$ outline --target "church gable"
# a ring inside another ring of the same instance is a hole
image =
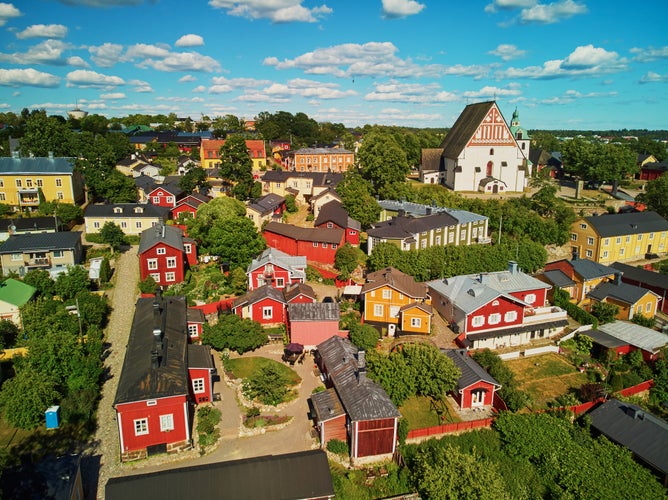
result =
[[[495,104],[489,108],[489,110],[484,118],[479,124],[476,130],[468,142],[467,147],[476,146],[516,146],[513,136],[503,117]]]

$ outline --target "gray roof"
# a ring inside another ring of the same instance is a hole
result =
[[[14,226],[17,232],[53,230],[60,226],[60,221],[58,221],[58,225],[56,225],[56,219],[52,216],[46,216],[42,217],[22,217],[7,219],[0,219],[0,232],[8,232],[10,224]]]
[[[206,321],[204,313],[201,309],[197,309],[192,307],[188,307],[187,312],[187,321],[194,323],[203,323]]]
[[[157,206],[151,204],[125,203],[111,204],[107,203],[105,204],[92,204],[88,205],[84,213],[84,217],[102,217],[125,218],[160,218],[165,219],[169,212],[169,208]]]
[[[337,200],[332,200],[321,207],[317,219],[313,222],[316,227],[327,222],[332,222],[342,228],[361,230],[361,223],[349,216],[347,211],[343,206],[341,202]]]
[[[105,499],[110,500],[126,500],[191,498],[201,500],[227,499],[268,500],[300,500],[308,498],[333,498],[334,491],[326,453],[321,450],[309,450],[289,454],[266,456],[180,468],[149,473],[111,478],[107,483],[105,489]]]
[[[324,422],[345,414],[345,410],[334,388],[330,388],[325,390],[311,395],[311,401],[317,417],[318,422]]]
[[[579,258],[569,261],[570,264],[576,272],[586,280],[600,278],[612,275],[616,273],[614,269],[589,259],[584,259]]]
[[[640,234],[654,232],[668,231],[668,221],[655,212],[651,211],[644,212],[622,213],[587,217],[585,219],[596,231],[602,237],[608,237],[626,235]]]
[[[321,147],[319,148],[301,148],[295,151],[294,150],[294,154],[312,154],[316,155],[323,154],[351,154],[354,152],[341,148],[329,148]]]
[[[580,335],[585,335],[593,339],[594,342],[607,348],[615,348],[627,345],[627,343],[619,339],[604,332],[597,330],[588,330],[586,331],[580,332]]]
[[[16,174],[72,174],[74,170],[74,158],[64,157],[56,157],[52,158],[46,157],[19,158],[9,157],[0,157],[0,173],[7,174],[7,173]]]
[[[307,260],[305,256],[291,256],[279,250],[269,247],[263,251],[259,258],[253,259],[246,272],[249,273],[268,264],[272,264],[288,271],[295,277],[301,277],[305,279],[305,270],[307,266]]]
[[[386,221],[375,223],[372,228],[367,231],[369,237],[392,239],[403,239],[408,238],[426,231],[430,231],[436,229],[455,226],[460,222],[447,212],[445,212],[419,217],[414,217],[398,216]]]
[[[163,243],[171,247],[184,252],[184,238],[182,230],[180,228],[163,224],[159,224],[147,229],[142,232],[138,250],[139,255],[145,252],[159,243]]]
[[[365,294],[370,291],[381,287],[388,286],[412,298],[421,299],[425,299],[428,294],[426,285],[415,281],[413,277],[398,270],[392,267],[389,267],[370,273],[366,277],[367,281],[362,287],[360,293]]]
[[[309,285],[305,283],[301,283],[297,282],[286,286],[283,291],[284,295],[286,301],[289,302],[300,295],[304,295],[316,300],[316,294],[313,288]]]
[[[0,246],[0,254],[16,253],[20,252],[42,250],[42,251],[63,250],[70,250],[78,247],[81,243],[81,238],[82,232],[78,231],[70,232],[44,233],[22,234],[12,235],[4,242]]]
[[[269,298],[274,300],[283,304],[286,302],[282,290],[274,288],[270,285],[265,285],[250,291],[234,300],[232,306],[234,308],[247,304],[252,304],[264,299],[265,298]]]
[[[471,222],[486,220],[489,217],[464,210],[438,206],[421,204],[411,202],[394,200],[379,200],[378,203],[382,209],[393,211],[403,210],[408,215],[412,215],[421,217],[438,213],[447,213],[453,217],[461,224],[467,224]]]
[[[265,226],[264,233],[272,232],[299,241],[303,241],[320,242],[334,244],[340,244],[343,240],[344,230],[339,228],[311,228],[303,227],[271,221]],[[268,241],[270,239],[265,236]]]
[[[401,416],[399,412],[382,387],[367,377],[365,363],[362,367],[358,366],[360,355],[357,349],[349,340],[334,336],[318,345],[318,350],[335,389],[349,417],[353,421],[373,420],[388,418],[397,418]]]
[[[312,303],[297,303],[288,305],[288,313],[290,321],[339,321],[340,317],[340,309],[338,303],[331,303],[316,302]]]
[[[114,402],[114,405],[124,403],[177,395],[188,395],[187,356],[186,302],[184,297],[158,297],[152,298],[140,298],[137,302],[123,365]],[[152,365],[152,354],[155,350],[161,358],[158,368]],[[157,344],[154,333],[155,328],[162,332],[162,339]]]
[[[275,194],[271,193],[256,199],[249,201],[248,208],[257,212],[263,215],[271,213],[278,208],[285,202],[285,198]]]
[[[473,359],[468,355],[466,350],[460,349],[440,349],[444,354],[450,358],[462,373],[457,382],[457,387],[460,392],[466,388],[478,382],[483,381],[493,385],[498,389],[502,386],[490,375]]]
[[[302,172],[278,170],[269,170],[264,173],[262,180],[265,182],[285,182],[289,179],[294,178],[304,178],[312,180],[312,186],[327,187],[329,186],[334,187],[343,179],[343,174],[339,173],[323,172]]]
[[[195,344],[187,344],[187,354],[188,368],[203,368],[213,370],[215,367],[211,351],[211,347],[207,345]]]
[[[630,322],[620,321],[599,325],[598,330],[602,331],[618,339],[647,352],[655,354],[664,346],[668,344],[668,335],[656,331]]]
[[[649,290],[622,282],[618,284],[611,282],[603,282],[599,284],[586,295],[599,301],[605,300],[607,298],[613,298],[632,305],[639,301],[644,296],[648,293],[655,294]]]
[[[572,280],[564,273],[558,269],[552,270],[544,271],[543,275],[556,287],[561,288],[572,286],[576,284],[576,282]]]
[[[635,405],[615,399],[611,399],[589,413],[591,420],[591,426],[613,441],[627,448],[645,463],[664,474],[668,474],[668,423]]]
[[[645,285],[664,289],[668,289],[668,277],[664,274],[640,268],[619,262],[615,262],[610,266],[614,269],[623,273],[622,278],[623,282],[627,278],[631,280],[639,282]]]

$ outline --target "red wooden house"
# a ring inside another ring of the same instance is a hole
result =
[[[337,228],[345,230],[345,242],[355,246],[359,246],[359,238],[361,230],[361,224],[350,217],[340,201],[333,200],[322,206],[314,223],[315,228]]]
[[[177,185],[173,183],[167,184],[159,185],[147,193],[147,199],[153,205],[165,207],[172,209],[176,207],[178,203],[184,196],[184,191]]]
[[[495,392],[501,388],[501,385],[476,362],[469,356],[465,350],[455,349],[443,349],[442,352],[451,359],[460,370],[461,374],[457,382],[457,388],[453,395],[454,398],[462,409],[478,408],[488,406],[492,406]]]
[[[196,264],[197,260],[195,242],[183,236],[182,230],[176,227],[164,225],[157,225],[142,232],[139,246],[140,274],[142,281],[150,275],[160,286],[167,286],[182,282],[188,266]]]
[[[248,290],[252,290],[266,284],[270,284],[275,288],[282,289],[291,284],[306,282],[306,272],[307,264],[306,257],[300,256],[292,256],[274,248],[267,248],[258,258],[253,259],[247,270],[248,282]]]
[[[187,311],[187,326],[189,338],[191,342],[199,342],[203,331],[203,326],[206,321],[204,313],[201,309],[191,308],[189,307]]]
[[[182,198],[173,209],[170,210],[171,218],[174,219],[178,219],[181,214],[185,214],[186,216],[195,217],[198,207],[212,199],[210,197],[197,193],[193,193]]]
[[[268,245],[290,255],[297,256],[304,256],[310,261],[333,265],[337,248],[345,243],[345,230],[338,228],[307,228],[274,222],[269,222],[263,231],[263,235]]]
[[[213,401],[213,377],[216,372],[210,346],[189,344],[187,347],[188,361],[188,377],[190,384],[191,398],[197,404],[205,403]]]
[[[297,304],[312,303],[316,302],[316,293],[310,285],[302,283],[294,283],[296,284],[289,285],[283,290],[286,303],[288,304]]]
[[[401,415],[381,386],[366,377],[366,365],[364,351],[360,351],[348,340],[334,335],[317,346],[316,361],[324,378],[328,390],[311,395],[312,416],[316,427],[321,437],[321,444],[324,448],[330,439],[346,437],[353,463],[391,458],[396,448],[398,421]]]
[[[234,300],[232,304],[232,312],[237,315],[245,319],[250,319],[258,322],[265,326],[277,325],[285,323],[286,317],[286,302],[282,291],[265,284],[264,286],[255,289]]]
[[[289,304],[287,308],[288,324],[288,330],[290,342],[302,344],[308,350],[313,349],[319,344],[334,336],[338,336],[347,338],[349,331],[343,331],[339,329],[340,310],[338,303],[309,302],[311,303],[297,303]]]
[[[145,458],[153,453],[177,452],[191,447],[191,427],[190,388],[187,371],[186,301],[184,297],[158,297],[140,298],[137,303],[114,403],[119,432],[121,461]]]
[[[432,299],[432,305],[459,335],[456,340],[461,346],[473,348],[497,348],[524,344],[538,338],[547,338],[561,332],[567,324],[566,312],[559,308],[550,306],[546,300],[547,290],[552,287],[520,271],[515,262],[511,262],[507,271],[457,276],[428,283],[429,293]]]

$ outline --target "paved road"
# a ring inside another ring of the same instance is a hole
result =
[[[137,246],[132,246],[116,258],[114,266],[114,287],[108,293],[112,310],[108,326],[105,332],[105,342],[107,347],[105,360],[106,378],[102,388],[97,417],[98,425],[91,447],[87,452],[83,463],[86,498],[104,498],[104,488],[109,478],[122,474],[119,458],[119,441],[115,413],[112,405],[115,395],[134,313],[135,304],[138,296],[137,287],[139,276],[139,263],[137,253]]]

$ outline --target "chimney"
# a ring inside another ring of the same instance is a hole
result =
[[[426,208],[426,215],[432,215],[432,207],[430,206]]]
[[[53,151],[49,151],[48,154],[48,156],[49,160],[53,161],[54,159],[54,155]]]
[[[623,273],[621,272],[616,272],[614,276],[614,284],[618,286],[621,285],[622,281],[621,279]]]
[[[160,364],[160,355],[156,345],[156,347],[151,352],[151,369],[155,369],[159,368]]]
[[[152,304],[153,308],[153,335],[156,342],[160,341],[161,343],[163,334],[162,327],[162,312],[160,292],[161,291],[157,291]]]
[[[398,217],[403,217],[407,214],[406,213],[404,209],[399,209],[398,212]]]
[[[485,273],[481,273],[479,277],[479,282],[484,285],[486,285],[490,283],[490,278],[489,274]]]
[[[516,274],[518,271],[518,263],[515,261],[509,261],[508,267],[508,271],[512,274]]]
[[[366,366],[365,351],[363,350],[359,350],[357,354],[358,369],[362,371],[366,371]]]
[[[20,159],[20,152],[18,151],[12,151],[12,158],[17,160]]]

